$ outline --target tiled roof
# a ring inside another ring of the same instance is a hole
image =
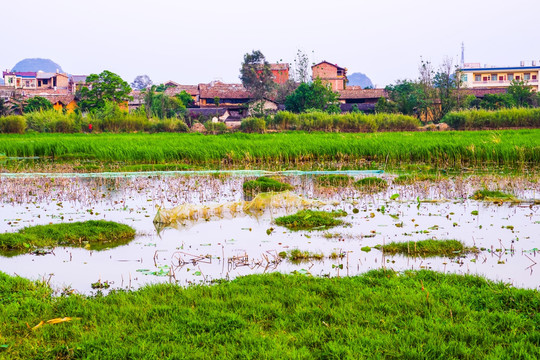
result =
[[[371,99],[383,97],[388,97],[387,92],[383,89],[360,89],[360,87],[351,86],[343,90],[339,90],[339,99]]]
[[[60,103],[64,105],[66,105],[73,101],[75,99],[74,95],[59,95],[49,94],[47,95],[34,95],[37,96],[43,97],[48,100],[53,104]]]
[[[86,81],[87,75],[71,75],[70,80],[75,83],[85,83]]]
[[[215,82],[208,84],[199,84],[200,98],[208,99],[212,99],[218,97],[221,99],[250,99],[251,97],[250,93],[246,90],[242,84],[227,84],[220,82]]]
[[[485,95],[490,94],[503,94],[507,93],[507,88],[503,87],[499,87],[495,88],[481,88],[471,89],[465,88],[460,90],[461,93],[465,95],[473,95],[479,98],[483,98]]]
[[[321,62],[316,64],[311,67],[313,70],[313,68],[325,63],[335,67],[339,70],[346,70],[345,68],[341,67],[336,64],[333,64],[327,61],[323,61]]]
[[[179,84],[174,87],[170,87],[165,90],[165,94],[168,96],[173,96],[182,92],[182,91],[186,91],[189,95],[195,96],[199,95],[199,89],[197,85],[183,85]]]

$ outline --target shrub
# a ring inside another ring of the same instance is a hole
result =
[[[225,124],[226,123],[219,122],[215,123],[211,121],[207,121],[204,125],[207,132],[207,133],[218,134],[222,134],[228,132],[229,130]]]
[[[522,127],[531,128],[540,128],[540,109],[518,108],[511,109],[504,109],[495,111],[481,110],[470,110],[458,112],[451,112],[445,115],[442,121],[455,129],[461,130],[466,129],[486,129],[509,128],[518,128]]]
[[[251,133],[264,133],[266,129],[266,122],[261,118],[248,117],[248,118],[243,119],[241,123],[240,129],[242,132]]]
[[[23,134],[27,127],[26,119],[22,116],[16,115],[10,115],[12,116],[0,117],[0,133],[14,133]]]
[[[389,114],[385,113],[377,114],[364,114],[359,112],[344,114],[331,114],[324,112],[315,110],[299,114],[295,114],[287,111],[279,112],[272,118],[268,122],[270,127],[281,130],[327,131],[352,132],[400,131],[408,131],[417,130],[420,125],[419,120],[413,117],[400,114]]]
[[[275,221],[277,225],[283,226],[291,230],[319,230],[326,229],[343,224],[343,220],[335,219],[338,217],[342,217],[347,215],[346,211],[341,210],[329,212],[324,211],[302,210],[295,214],[287,216],[278,217]]]

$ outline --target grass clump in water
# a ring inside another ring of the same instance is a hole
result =
[[[502,202],[518,202],[519,200],[515,197],[513,195],[496,190],[496,191],[489,190],[483,189],[485,190],[477,190],[471,197],[472,199],[477,200]]]
[[[283,226],[291,230],[318,230],[325,229],[344,224],[343,220],[336,218],[348,215],[345,211],[341,210],[329,212],[325,211],[301,210],[295,214],[276,218],[275,222],[278,225]]]
[[[259,193],[266,192],[279,192],[286,191],[294,189],[290,184],[284,183],[272,178],[262,176],[255,180],[251,180],[244,182],[243,187],[244,193],[247,195],[253,196]]]
[[[325,256],[321,253],[315,253],[308,251],[303,251],[298,249],[294,249],[287,252],[283,251],[278,254],[281,258],[287,259],[293,262],[299,262],[311,260],[322,260]]]
[[[387,188],[388,184],[386,180],[376,177],[367,177],[354,182],[355,186],[362,190],[372,192],[381,191]]]
[[[89,220],[91,221],[42,225],[34,226],[24,228],[15,233],[6,233],[0,234],[0,249],[5,251],[58,246],[82,246],[92,249],[98,249],[110,246],[114,243],[120,243],[132,239],[135,235],[135,230],[129,226],[114,222],[99,220]]]
[[[393,181],[394,184],[403,185],[409,185],[413,184],[417,182],[426,181],[434,182],[441,179],[441,177],[436,175],[430,174],[404,174],[399,176],[395,179]]]
[[[329,175],[323,175],[316,178],[316,181],[319,186],[326,187],[345,187],[351,184],[353,180],[353,177],[347,175],[331,174]]]
[[[429,257],[438,256],[456,256],[463,253],[476,252],[476,248],[471,248],[465,247],[463,243],[457,240],[436,240],[433,239],[429,240],[425,240],[414,242],[392,242],[383,246],[377,246],[377,248],[382,249],[385,253],[394,254],[402,254],[418,256],[425,256]]]

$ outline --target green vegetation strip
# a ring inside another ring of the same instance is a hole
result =
[[[0,153],[4,153],[9,157],[43,157],[62,162],[77,162],[116,163],[122,166],[131,164],[182,163],[193,165],[206,165],[210,164],[266,167],[278,164],[294,167],[301,163],[321,164],[330,161],[364,164],[368,161],[391,166],[413,163],[423,163],[445,167],[505,165],[509,167],[532,166],[540,161],[540,129],[525,129],[527,130],[440,132],[366,133],[308,133],[298,132],[263,134],[247,134],[239,133],[220,135],[180,134],[34,134],[19,135],[13,134],[0,135]]]
[[[41,225],[23,228],[16,233],[6,233],[0,234],[0,250],[22,250],[36,248],[58,246],[86,246],[90,248],[98,248],[101,246],[132,239],[135,235],[135,230],[129,226],[113,222],[100,220],[92,220],[83,222],[64,223],[45,225]]]
[[[409,185],[413,184],[417,182],[425,181],[434,182],[445,178],[440,176],[431,174],[403,174],[394,179],[393,182],[394,184],[403,185]]]
[[[366,177],[355,182],[355,186],[362,190],[369,191],[381,191],[387,188],[388,184],[386,180],[380,178],[374,177]]]
[[[477,200],[489,201],[516,202],[520,201],[514,196],[510,194],[499,191],[483,190],[477,190],[470,198]]]
[[[345,187],[351,184],[352,183],[354,178],[347,175],[337,174],[335,175],[323,175],[316,178],[316,181],[318,185],[325,187]]]
[[[294,189],[290,184],[284,183],[272,178],[262,176],[254,180],[250,180],[243,183],[243,189],[245,193],[252,196],[262,192],[280,192]]]
[[[151,285],[134,292],[117,291],[105,296],[87,297],[79,295],[51,297],[51,289],[42,284],[0,273],[0,345],[0,357],[4,359],[166,359],[170,358],[225,359],[351,359],[374,358],[416,359],[540,359],[540,292],[532,290],[519,289],[473,276],[444,274],[427,271],[397,273],[379,270],[361,276],[329,279],[286,275],[278,273],[248,276],[214,286],[195,286],[184,288],[168,284]],[[66,317],[71,320],[55,324],[47,323],[34,330],[28,329],[42,322]]]
[[[346,211],[341,210],[329,212],[324,211],[302,210],[295,214],[276,218],[274,222],[278,225],[283,226],[291,230],[321,230],[340,225],[344,223],[343,220],[335,219],[338,217],[342,217],[347,215]]]
[[[425,240],[414,242],[413,241],[407,242],[393,242],[386,244],[383,246],[378,246],[379,249],[383,248],[385,253],[394,254],[402,254],[419,256],[454,256],[465,253],[475,252],[477,248],[471,248],[465,247],[463,243],[456,240],[435,240]]]

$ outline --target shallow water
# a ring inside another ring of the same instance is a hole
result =
[[[284,177],[295,187],[294,192],[307,198],[323,201],[325,210],[344,209],[349,214],[344,220],[350,224],[325,231],[307,231],[291,232],[272,223],[276,216],[292,213],[294,209],[274,208],[257,217],[241,213],[234,216],[189,221],[157,231],[153,223],[157,205],[168,209],[180,204],[209,205],[243,201],[242,182],[249,177],[224,175],[196,176],[148,176],[73,178],[30,177],[17,179],[1,177],[0,232],[11,232],[26,226],[62,222],[102,219],[121,222],[133,226],[137,231],[137,237],[129,244],[101,251],[58,247],[46,255],[27,254],[0,258],[0,271],[49,282],[58,291],[69,288],[81,293],[93,293],[90,283],[108,281],[112,288],[135,289],[145,284],[159,282],[174,282],[184,285],[271,271],[309,273],[318,276],[348,276],[383,267],[399,270],[423,268],[463,274],[479,274],[491,279],[504,281],[519,287],[540,288],[540,277],[537,273],[540,254],[533,249],[540,248],[540,206],[529,201],[539,197],[539,182],[505,176],[459,177],[434,183],[423,182],[407,186],[394,186],[390,182],[395,175],[383,175],[391,184],[388,190],[374,194],[361,193],[352,187],[333,189],[318,187],[310,175]],[[415,241],[434,238],[462,240],[466,245],[487,249],[477,253],[455,258],[416,258],[401,256],[385,256],[380,250],[362,251],[362,247],[380,245],[393,241]],[[496,205],[467,199],[476,190],[484,187],[506,190],[529,203]],[[324,254],[325,259],[296,263],[281,258],[276,254],[296,248]],[[333,253],[342,255],[336,259],[327,258]],[[393,194],[400,194],[396,200],[389,200]],[[478,215],[470,214],[477,209]]]

